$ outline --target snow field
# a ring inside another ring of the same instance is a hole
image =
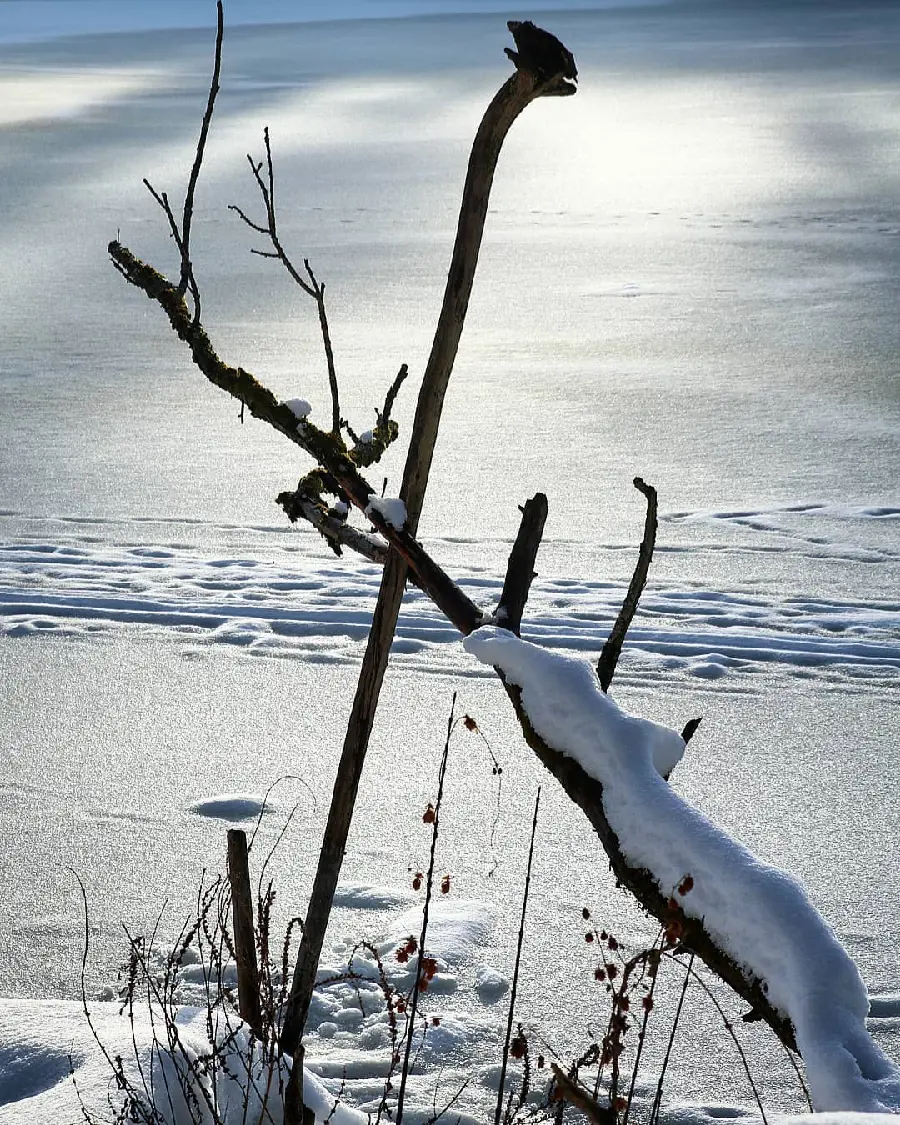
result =
[[[42,521],[45,534],[2,535],[4,525],[21,527],[22,521],[0,515],[0,636],[95,635],[130,627],[171,636],[186,648],[225,643],[249,654],[348,664],[358,660],[380,580],[379,568],[348,558],[325,564],[317,536],[276,526],[273,543],[249,546],[257,529],[243,529],[244,549],[222,555],[189,541],[194,531],[176,522],[158,527],[167,539],[140,543],[142,527],[124,522],[113,539],[94,535],[91,520]],[[738,584],[729,589],[677,583],[654,574],[629,635],[621,675],[651,672],[658,676],[734,681],[774,667],[800,677],[815,674],[836,684],[878,688],[895,684],[900,673],[900,602],[891,597],[805,596]],[[886,578],[900,554],[886,546],[849,547],[838,535],[829,542],[801,530],[811,510],[816,516],[895,526],[897,509],[818,505],[763,512],[674,513],[669,525],[694,528],[734,526],[743,537],[737,554],[763,550],[790,558],[799,551],[812,552],[826,563],[836,560],[885,569]],[[524,626],[525,634],[545,647],[567,652],[599,652],[622,599],[620,584],[548,576],[535,581]],[[458,634],[419,591],[408,591],[393,651],[399,665],[418,671],[434,670],[473,674],[450,648]],[[468,567],[456,575],[462,587],[489,612],[496,605],[502,584],[501,569]],[[438,540],[428,544],[440,560],[449,546]],[[693,549],[721,551],[726,544],[700,542]],[[663,558],[667,540],[663,526],[658,550]],[[203,524],[204,535],[218,530]]]

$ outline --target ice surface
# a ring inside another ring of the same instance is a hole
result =
[[[191,531],[209,541],[236,540],[233,552],[183,542],[190,529],[178,521],[160,524],[155,539],[135,520],[109,526],[98,540],[96,522],[75,519],[52,521],[33,530],[19,517],[0,514],[0,636],[88,636],[135,628],[201,647],[210,644],[236,646],[250,655],[354,662],[367,631],[380,579],[378,568],[347,557],[337,567],[323,566],[320,542],[309,533],[298,535],[283,527],[241,528],[195,523]],[[710,587],[703,581],[654,576],[628,638],[621,674],[651,670],[657,676],[738,681],[773,666],[785,673],[808,675],[811,671],[839,683],[891,685],[900,677],[900,604],[895,597],[856,597],[843,588],[827,596],[789,592],[779,583]],[[624,584],[601,580],[568,578],[545,571],[533,584],[524,634],[557,651],[600,651],[624,593]],[[409,590],[394,647],[399,662],[422,671],[463,668],[450,647],[457,634],[421,592]],[[664,519],[658,551],[664,553],[676,526],[687,552],[709,559],[710,545],[696,534],[710,523],[721,524],[727,516],[679,513]],[[488,611],[499,600],[503,573],[500,559],[495,567],[453,568],[454,578]],[[774,533],[789,540],[775,554],[794,560],[806,516],[793,515],[790,527]],[[891,570],[896,564],[887,550],[867,549],[866,567]],[[846,544],[824,541],[815,548],[818,559],[827,563],[836,549],[848,555]],[[448,540],[433,540],[428,546],[438,559],[459,548]],[[618,559],[624,548],[614,541],[596,545],[606,559]],[[753,544],[733,548],[736,557],[752,557]]]
[[[792,1019],[816,1108],[900,1113],[900,1070],[881,1052],[865,1029],[869,1000],[857,968],[794,878],[763,863],[680,798],[660,776],[680,760],[685,746],[677,732],[625,713],[601,689],[594,670],[584,662],[549,653],[505,631],[486,626],[465,639],[464,647],[484,663],[500,668],[508,680],[522,689],[522,703],[533,726],[549,745],[571,757],[602,784],[604,808],[624,854],[632,865],[651,871],[664,897],[677,895],[685,912],[700,920],[722,949],[765,984],[770,1001]],[[688,875],[694,886],[683,896],[677,888]]]

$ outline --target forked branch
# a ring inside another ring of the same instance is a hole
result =
[[[339,392],[333,350],[325,303],[325,284],[318,281],[308,259],[304,258],[303,262],[306,278],[296,268],[285,249],[278,233],[275,197],[275,177],[269,130],[266,126],[264,130],[265,162],[265,176],[263,176],[263,163],[255,161],[251,155],[247,153],[247,160],[261,196],[265,212],[265,225],[255,222],[236,204],[229,205],[229,209],[235,212],[250,229],[268,237],[272,250],[251,249],[252,254],[280,261],[296,284],[316,302],[325,356],[332,403],[332,433],[337,435],[341,427]]]

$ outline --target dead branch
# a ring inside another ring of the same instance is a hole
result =
[[[408,569],[426,593],[464,635],[475,630],[483,615],[414,539],[436,438],[441,407],[460,338],[486,215],[488,194],[504,136],[520,112],[537,96],[573,94],[574,89],[561,73],[547,79],[516,60],[520,67],[495,96],[478,131],[469,164],[457,235],[442,308],[420,395],[402,489],[409,520],[404,528],[394,528],[373,511],[367,513],[390,547],[345,743],[307,919],[307,934],[313,921],[318,932],[302,944],[281,1039],[282,1050],[292,1054],[298,1048],[329,910],[341,863],[365,753]],[[199,294],[195,292],[189,252],[190,221],[179,230],[165,194],[157,196],[182,252],[182,276],[177,286],[114,240],[108,247],[115,268],[164,310],[175,333],[188,345],[194,362],[204,375],[313,457],[352,504],[366,512],[374,491],[359,471],[358,444],[349,451],[337,431],[329,433],[297,417],[248,371],[227,365],[219,358],[199,320]],[[515,686],[505,685],[529,745],[592,823],[603,845],[618,883],[630,890],[646,910],[661,920],[671,921],[672,907],[649,873],[629,866],[604,813],[602,786],[570,759],[547,745],[532,728]],[[795,1048],[792,1025],[767,999],[764,982],[749,978],[716,944],[698,920],[681,915],[684,941],[767,1022],[785,1045]],[[656,492],[638,478],[634,483],[649,500],[645,535],[634,577],[617,622],[597,669],[606,688],[646,579],[656,526]],[[515,579],[503,592],[508,624],[520,622],[539,536],[537,530],[522,533],[529,545],[509,568]],[[217,63],[185,207],[185,219],[190,212],[217,88],[222,30],[217,37]],[[194,300],[193,316],[185,303],[184,265]],[[384,557],[368,537],[356,544],[370,550],[374,562]],[[336,541],[350,546],[349,534],[328,526]],[[398,376],[380,419],[387,425]],[[318,285],[314,278],[302,285]]]
[[[748,1003],[772,1029],[784,1045],[793,1050],[797,1049],[792,1025],[788,1018],[768,1000],[765,982],[750,976],[722,949],[705,929],[702,920],[689,917],[678,906],[674,907],[649,871],[630,864],[622,853],[618,839],[605,814],[602,784],[585,772],[575,760],[549,746],[535,731],[522,704],[520,688],[506,682],[498,670],[528,744],[570,797],[582,810],[595,830],[606,852],[617,884],[630,891],[644,909],[663,925],[670,924],[674,915],[682,930],[681,945],[697,954],[712,971]]]
[[[310,498],[301,496],[297,493],[282,493],[278,498],[292,522],[302,517],[319,532],[336,554],[340,556],[344,547],[374,563],[384,566],[388,553],[387,544],[372,535],[358,529],[347,522],[346,517],[341,518]]]
[[[597,666],[597,673],[603,691],[607,692],[612,681],[627,631],[638,607],[639,600],[645,586],[654,548],[657,529],[657,493],[654,487],[645,483],[642,478],[636,476],[632,484],[648,499],[643,539],[640,546],[638,560],[621,609],[601,653]]]
[[[426,553],[406,527],[396,528],[368,505],[376,493],[360,472],[339,436],[321,430],[308,420],[299,420],[290,407],[278,401],[272,392],[244,368],[233,368],[219,358],[202,326],[194,320],[177,288],[154,268],[136,258],[128,249],[116,241],[108,245],[109,254],[123,276],[164,309],[176,334],[188,344],[195,364],[210,381],[245,404],[252,415],[266,422],[308,453],[331,474],[351,503],[363,511],[407,566],[415,569],[418,583],[465,636],[483,621],[483,613]]]
[[[575,1080],[569,1077],[555,1062],[551,1066],[558,1098],[567,1102],[583,1113],[592,1125],[615,1125],[617,1118],[615,1111],[598,1103],[589,1090]]]
[[[496,616],[498,623],[518,636],[522,617],[532,582],[535,576],[534,566],[548,512],[548,502],[545,494],[539,492],[520,509],[522,516],[518,533],[509,557],[506,576]]]

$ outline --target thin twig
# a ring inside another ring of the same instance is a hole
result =
[[[339,400],[339,391],[333,352],[325,304],[325,284],[318,282],[308,259],[304,258],[304,267],[310,280],[316,301],[321,333],[325,352],[328,378],[332,401],[332,432],[335,436],[339,433],[341,420]]]
[[[400,368],[397,375],[388,390],[385,400],[383,408],[378,414],[378,424],[383,427],[388,423],[395,400],[402,384],[408,375],[408,365],[404,362]]]
[[[338,436],[341,425],[338,382],[325,302],[325,284],[318,281],[308,259],[304,259],[305,279],[294,265],[281,242],[277,227],[274,166],[269,129],[266,125],[263,132],[266,157],[266,178],[262,174],[262,164],[253,160],[251,154],[246,155],[262,198],[266,214],[266,225],[255,222],[237,205],[229,205],[229,209],[235,212],[250,229],[269,238],[273,250],[250,250],[255,255],[280,261],[296,284],[316,302],[325,356],[332,406],[332,434]]]
[[[768,1125],[768,1121],[752,1071],[744,1049],[738,1038],[733,1025],[710,987],[693,967],[694,957],[692,953],[687,969],[687,975],[695,979],[712,1003],[723,1022],[723,1024],[733,1041],[740,1057],[764,1125]],[[674,958],[673,954],[666,954],[669,956]]]
[[[654,1125],[659,1116],[665,1077],[669,1063],[689,982],[692,974],[695,955],[692,951],[683,982],[670,1033],[658,1081],[650,1117],[650,1125]]]
[[[525,879],[513,977],[511,988],[510,1000],[499,1082],[497,1104],[495,1112],[494,1125],[500,1125],[503,1112],[503,1098],[514,1016],[522,951],[524,941],[525,923],[530,886],[534,847],[541,791],[540,785],[536,795]]]
[[[219,88],[224,30],[223,0],[217,0],[217,24],[214,67],[210,85],[206,109],[203,117],[194,160],[185,197],[181,233],[181,270],[178,292],[183,296],[190,285],[194,303],[194,322],[200,323],[200,297],[190,258],[190,238],[193,215],[195,192],[202,164],[207,139]]]
[[[456,723],[455,711],[457,695],[454,691],[447,726],[447,730],[438,777],[438,786],[434,809],[429,865],[426,881],[426,891],[419,942],[415,982],[413,988],[407,1026],[406,1041],[396,1109],[396,1125],[402,1125],[404,1101],[410,1062],[411,1047],[414,1034],[419,995],[424,984],[422,967],[426,952],[425,948],[433,884],[436,848],[438,839],[442,798],[451,737]]]

